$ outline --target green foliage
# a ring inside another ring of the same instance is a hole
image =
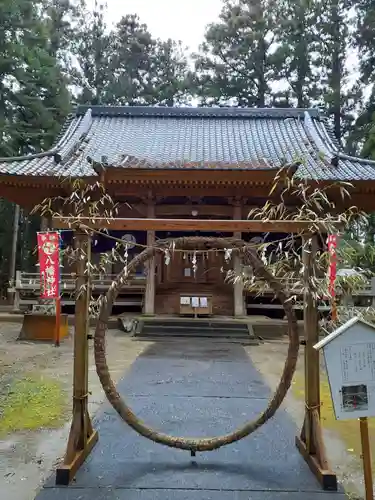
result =
[[[75,71],[74,81],[78,89],[78,102],[96,104],[139,105],[172,105],[185,101],[185,95],[188,95],[188,73],[187,61],[180,43],[171,40],[163,41],[154,39],[145,24],[135,15],[125,15],[112,30],[105,23],[105,7],[97,3],[93,13],[88,12],[82,17],[74,50],[79,66]]]
[[[195,56],[196,62],[196,82],[198,93],[204,103],[219,104],[229,103],[240,106],[256,107],[264,107],[272,93],[270,84],[275,78],[275,62],[273,52],[274,33],[278,24],[278,4],[276,0],[264,0],[260,1],[248,0],[224,0],[219,22],[211,24],[206,31],[205,40],[201,47],[201,54]]]
[[[317,7],[317,3],[311,0],[280,0],[282,14],[279,18],[277,33],[278,46],[274,56],[279,75],[286,80],[291,89],[293,97],[298,107],[308,107],[316,100],[319,94],[319,78],[315,61],[316,55],[319,51],[320,39],[318,29],[319,11]]]
[[[60,384],[56,381],[34,376],[30,376],[22,380],[17,381],[10,387],[8,392],[5,396],[0,398],[0,435],[23,430],[36,430],[44,427],[51,428],[60,425],[63,417],[66,405],[65,397]]]
[[[73,76],[72,80],[78,91],[77,99],[79,103],[86,104],[104,104],[109,102],[108,87],[113,77],[110,66],[110,60],[112,56],[113,46],[113,34],[108,32],[108,28],[104,19],[105,9],[102,4],[95,3],[95,8],[93,12],[84,11],[80,17],[76,36],[75,36],[72,50],[78,64],[72,71]]]
[[[69,110],[69,96],[57,61],[50,52],[50,42],[48,25],[41,13],[42,3],[23,0],[15,0],[11,2],[1,2],[0,7],[0,151],[0,156],[16,155],[39,151],[50,147],[64,120]]]
[[[355,39],[357,48],[360,50],[360,64],[362,80],[366,83],[375,83],[375,4],[373,0],[358,0],[355,2],[356,14],[356,24]]]
[[[350,39],[349,33],[351,28],[350,17],[351,2],[347,0],[327,0],[316,5],[319,5],[317,29],[320,42],[318,56],[316,64],[319,69],[319,89],[323,98],[322,103],[325,107],[327,114],[332,118],[335,136],[339,141],[353,119],[350,115],[353,105],[353,101],[357,102],[360,95],[359,88],[347,88],[347,80],[348,74],[345,64],[348,54]]]
[[[373,160],[375,160],[375,112],[374,112],[372,121],[368,124],[368,131],[366,132],[365,141],[362,150],[362,155]]]

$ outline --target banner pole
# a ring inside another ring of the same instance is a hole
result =
[[[56,300],[55,309],[56,307],[55,316],[56,320],[55,327],[55,346],[58,347],[60,346],[60,337],[61,317],[61,299],[59,296]]]
[[[56,310],[55,311],[56,327],[55,342],[55,346],[58,347],[60,346],[60,340],[61,318],[61,292],[60,294],[61,286],[61,254],[62,240],[60,232],[58,234],[59,245],[58,246],[58,267],[57,290],[57,294],[55,306]]]

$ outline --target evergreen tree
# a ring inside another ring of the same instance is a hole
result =
[[[77,89],[77,102],[84,104],[107,104],[111,103],[108,89],[110,84],[113,84],[113,74],[111,70],[111,58],[113,57],[114,45],[113,33],[109,30],[105,20],[105,16],[106,10],[104,5],[96,2],[93,12],[85,10],[80,19],[78,31],[75,40],[73,50],[76,60],[78,64],[78,68],[74,68],[72,72],[73,76],[73,81]]]
[[[368,123],[366,128],[365,135],[365,141],[362,150],[362,156],[375,160],[375,110],[372,116],[372,121]]]
[[[146,25],[140,22],[138,16],[134,15],[125,15],[117,25],[114,32],[113,51],[110,61],[110,67],[113,75],[113,79],[109,86],[109,97],[110,101],[116,104],[123,104],[133,105],[146,103],[143,94],[145,86],[149,82],[149,78],[152,62],[150,56],[155,50],[155,42]]]
[[[141,23],[137,15],[127,15],[120,20],[106,42],[108,50],[108,63],[107,67],[105,99],[107,103],[122,105],[172,105],[184,101],[188,90],[187,85],[188,65],[180,44],[171,40],[163,41],[154,39],[145,24]],[[103,76],[103,68],[98,73]]]
[[[86,11],[86,7],[84,1],[74,0],[46,0],[44,7],[44,15],[48,26],[49,36],[49,54],[56,59],[65,63],[70,57],[71,50],[77,35],[76,29],[83,16]]]
[[[64,80],[54,57],[49,54],[49,33],[41,12],[42,5],[37,2],[29,2],[25,0],[16,0],[0,4],[0,95],[0,133],[3,139],[0,144],[0,155],[17,155],[38,151],[50,147],[64,120],[69,109],[69,99]]]
[[[290,105],[291,98],[297,106],[302,108],[310,106],[318,98],[318,81],[319,77],[316,68],[314,59],[319,48],[319,40],[316,27],[319,13],[316,1],[312,0],[280,0],[280,7],[283,14],[280,18],[277,33],[278,48],[275,53],[275,63],[279,72],[279,76],[286,80],[291,91],[279,92],[279,99],[284,97],[286,104]]]
[[[355,37],[356,46],[360,55],[360,65],[362,81],[366,84],[370,83],[375,84],[375,4],[373,0],[358,0],[354,2],[356,13],[356,20],[357,24],[356,28]]]
[[[323,98],[321,103],[325,106],[327,114],[332,120],[335,135],[338,140],[349,130],[353,120],[353,111],[362,94],[359,85],[348,89],[348,72],[345,65],[350,45],[350,11],[351,5],[350,0],[325,0],[319,4],[319,13],[317,23],[317,35],[320,41],[318,48],[318,55],[316,59],[316,66],[319,72],[320,84],[319,89]]]
[[[143,97],[148,104],[156,104],[170,106],[182,103],[186,103],[191,93],[192,89],[190,85],[190,74],[186,57],[183,50],[181,43],[169,39],[166,41],[156,40],[153,51],[150,58],[150,74],[145,87],[145,92]]]
[[[224,0],[219,22],[211,24],[206,31],[205,40],[201,47],[201,54],[196,56],[197,88],[203,103],[219,104],[224,103],[230,103],[240,106],[263,107],[270,102],[271,84],[279,78],[276,73],[275,48],[274,44],[280,13],[277,0]]]
[[[358,50],[360,71],[360,84],[365,88],[370,88],[370,95],[361,110],[349,138],[352,152],[358,154],[362,153],[365,156],[375,158],[374,130],[375,104],[375,3],[371,0],[360,0],[355,2],[356,24],[356,28],[354,36],[356,50]]]

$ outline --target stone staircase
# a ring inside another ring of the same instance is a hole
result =
[[[239,322],[227,320],[197,319],[175,318],[171,319],[167,318],[163,319],[159,318],[143,318],[138,321],[134,336],[140,339],[150,340],[152,339],[185,338],[216,339],[214,340],[245,342],[259,344],[253,333],[252,327],[245,322]]]

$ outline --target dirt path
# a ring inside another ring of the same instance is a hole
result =
[[[339,480],[348,492],[351,498],[363,497],[364,493],[363,478],[360,460],[348,448],[340,435],[340,426],[345,422],[341,422],[337,424],[337,431],[330,429],[324,429],[324,438],[328,456],[332,468],[336,473]],[[250,346],[245,348],[249,356],[254,364],[261,373],[271,389],[275,389],[279,382],[281,373],[283,368],[287,353],[288,341],[284,340],[267,341],[258,346]],[[283,405],[286,411],[291,415],[298,428],[302,427],[304,415],[304,402],[303,397],[296,397],[296,391],[290,390]],[[304,377],[304,367],[303,350],[301,349],[294,383],[300,382]],[[322,362],[322,371],[324,371],[324,366]]]
[[[51,429],[24,430],[0,436],[0,484],[1,498],[8,500],[33,500],[38,489],[64,454],[71,412],[71,396],[73,355],[73,341],[72,337],[64,341],[59,349],[52,345],[43,343],[20,342],[16,341],[21,325],[9,324],[0,324],[0,417],[3,410],[1,401],[5,402],[4,397],[15,382],[21,381],[30,376],[58,382],[64,401],[60,422]],[[111,330],[108,335],[107,354],[113,378],[116,382],[148,344],[144,342],[134,342],[121,331]],[[90,350],[89,385],[91,393],[89,405],[90,413],[94,414],[104,400],[104,395],[96,374],[91,344]]]

